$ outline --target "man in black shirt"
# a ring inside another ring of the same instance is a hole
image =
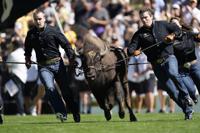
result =
[[[129,45],[127,53],[130,55],[135,55],[135,56],[141,53],[141,49],[143,50],[143,51],[147,56],[148,61],[152,64],[153,69],[156,76],[163,86],[163,88],[167,91],[169,95],[182,109],[185,114],[185,120],[192,119],[192,115],[193,111],[191,105],[192,107],[192,102],[187,89],[178,71],[178,65],[176,57],[174,55],[173,46],[171,41],[176,37],[182,36],[181,35],[181,31],[177,25],[169,23],[165,21],[153,21],[153,13],[151,9],[146,8],[141,10],[140,10],[139,14],[143,25],[133,36]],[[142,49],[148,48],[150,46],[155,45],[153,44],[157,43],[159,44],[147,50]]]
[[[179,69],[185,80],[184,81],[187,86],[188,86],[190,95],[194,102],[195,103],[199,102],[198,101],[196,95],[196,89],[195,89],[192,81],[190,81],[190,77],[191,75],[192,79],[197,87],[197,88],[200,93],[200,64],[197,60],[197,58],[195,52],[195,44],[196,42],[200,42],[200,33],[195,33],[191,31],[185,27],[180,24],[180,19],[175,17],[173,18],[171,18],[170,22],[174,23],[179,26],[182,30],[182,37],[178,39],[175,40],[174,44],[175,56],[177,57],[179,65]]]
[[[72,49],[70,44],[63,34],[54,27],[49,26],[45,22],[45,15],[42,10],[38,10],[34,12],[33,17],[34,17],[35,27],[29,30],[27,36],[25,40],[25,54],[26,64],[27,68],[29,68],[31,64],[31,60],[30,59],[32,50],[34,49],[36,53],[37,62],[38,62],[39,75],[41,80],[44,85],[46,90],[46,94],[57,116],[62,122],[67,119],[67,113],[64,102],[63,101],[55,87],[54,83],[54,79],[56,81],[59,86],[63,96],[64,100],[71,110],[73,114],[74,120],[76,122],[80,122],[79,105],[78,98],[78,94],[73,90],[69,87],[69,76],[71,75],[67,75],[66,68],[61,57],[61,55],[59,51],[59,46],[60,46],[64,49],[67,56],[71,65],[73,65],[74,56],[74,52]]]

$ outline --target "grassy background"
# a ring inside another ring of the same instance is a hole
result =
[[[67,133],[123,133],[200,133],[200,113],[195,113],[192,121],[187,121],[183,120],[184,116],[182,113],[164,114],[153,113],[151,114],[137,114],[138,122],[129,122],[128,114],[124,119],[120,120],[117,114],[113,114],[112,118],[108,123],[104,118],[103,114],[81,115],[81,123],[74,123],[72,115],[68,114],[68,120],[62,124],[59,120],[55,119],[55,115],[43,115],[35,117],[31,116],[19,117],[21,116],[4,116],[4,124],[0,126],[0,133]]]

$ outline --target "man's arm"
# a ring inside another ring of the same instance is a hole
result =
[[[70,43],[64,35],[65,34],[60,33],[62,32],[57,32],[56,37],[58,42],[63,49],[64,49],[66,54],[69,59],[69,60],[73,60],[75,56],[74,50],[72,48]]]
[[[133,36],[128,46],[127,54],[130,56],[134,55],[135,56],[139,55],[140,53],[141,55],[140,49],[138,43],[139,45],[139,34],[137,31]]]
[[[173,39],[178,38],[180,38],[182,35],[182,31],[181,30],[176,24],[172,23],[167,23],[166,25],[169,32],[169,36],[170,34],[172,38],[173,36]]]

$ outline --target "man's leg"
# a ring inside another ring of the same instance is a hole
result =
[[[188,103],[186,103],[184,98],[180,95],[179,91],[177,90],[175,85],[171,79],[167,80],[165,84],[162,84],[166,87],[164,87],[171,99],[172,98],[177,104],[178,105],[179,105],[185,114],[185,118],[186,120],[191,119],[192,119],[192,115],[193,111],[192,106],[189,106]]]
[[[198,91],[200,95],[200,81],[199,83],[200,79],[200,63],[198,62],[195,64],[191,65],[190,70],[190,75],[196,86],[198,90]]]
[[[67,73],[66,68],[62,62],[61,62],[60,66],[60,70],[59,71],[57,75],[56,73],[56,78],[55,76],[56,81],[58,84],[62,93],[63,97],[65,101],[69,107],[73,115],[75,123],[76,122],[80,122],[80,118],[79,101],[79,93],[74,84],[73,86],[73,82],[74,83],[72,80],[74,79],[74,75],[71,73]]]
[[[166,97],[163,93],[163,90],[159,89],[158,92],[160,104],[160,108],[159,113],[165,113],[166,111]]]
[[[169,101],[169,105],[170,111],[168,112],[173,113],[175,112],[175,103],[170,97]]]
[[[188,105],[191,106],[192,106],[192,101],[189,95],[189,94],[188,90],[183,81],[182,77],[179,73],[178,68],[178,63],[176,57],[173,55],[171,55],[171,56],[167,58],[163,66],[170,78],[172,80],[176,87],[179,91],[180,96],[183,97],[183,98]]]
[[[55,87],[54,80],[54,75],[51,71],[46,68],[41,68],[39,71],[39,73],[41,81],[44,85],[45,86],[45,90],[47,97],[49,100],[56,114],[58,114],[59,119],[63,122],[63,120],[64,120],[68,119],[66,117],[67,114],[66,109],[64,103],[61,98],[61,97]]]
[[[188,73],[181,73],[182,78],[184,83],[188,90],[190,96],[195,104],[196,104],[198,100],[197,101],[196,93],[196,89],[194,83]]]
[[[145,99],[147,107],[147,111],[152,112],[154,112],[154,95],[155,81],[155,76],[153,75],[151,75],[149,79],[145,80],[144,87],[145,91],[144,89],[145,93]]]
[[[142,106],[143,102],[143,96],[140,94],[136,94],[136,98],[135,101],[136,99],[136,104],[135,108],[137,113],[141,113]]]
[[[33,100],[34,107],[35,106],[36,106],[36,110],[37,114],[41,114],[42,108],[42,98],[44,97],[45,93],[45,89],[41,82],[36,84],[38,84],[37,91],[37,93]]]
[[[163,66],[159,65],[155,65],[154,68],[153,66],[154,72],[156,76],[161,84],[160,84],[161,86],[168,94],[177,104],[183,111],[185,114],[185,119],[186,119],[190,118],[190,120],[192,116],[191,116],[193,112],[192,107],[187,105],[184,101],[183,97],[181,95],[180,97],[179,91],[176,87],[174,83],[169,77],[167,73],[165,68]],[[163,76],[164,75],[166,76]]]

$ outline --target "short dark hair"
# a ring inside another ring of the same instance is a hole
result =
[[[39,13],[43,13],[45,17],[45,15],[44,10],[39,8],[40,9],[35,10],[33,14],[33,17],[35,17],[35,15]]]
[[[140,16],[146,12],[148,12],[150,16],[153,16],[154,13],[152,9],[148,8],[142,8],[139,12],[139,14]]]

